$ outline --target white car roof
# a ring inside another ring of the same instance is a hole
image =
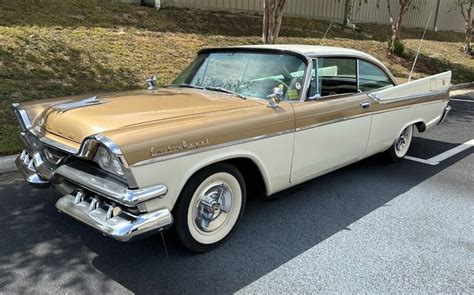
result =
[[[309,45],[285,44],[274,44],[272,45],[254,45],[236,46],[232,46],[239,48],[249,48],[272,49],[283,50],[295,52],[307,56],[313,56],[332,55],[330,56],[339,55],[359,57],[367,59],[377,61],[378,63],[382,63],[378,59],[366,53],[353,49],[348,48],[327,46]]]

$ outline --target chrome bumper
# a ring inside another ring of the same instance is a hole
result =
[[[452,108],[452,107],[448,105],[444,108],[443,113],[439,122],[438,121],[438,125],[443,124],[443,123],[445,120],[449,112]]]
[[[99,177],[77,169],[67,165],[62,165],[56,171],[56,175],[62,176],[67,180],[76,184],[83,188],[117,202],[125,206],[130,207],[136,206],[140,203],[156,198],[164,196],[167,192],[167,187],[163,185],[159,185],[148,187],[141,189],[129,189],[126,185],[110,179]]]
[[[146,235],[156,233],[166,229],[172,225],[173,221],[172,215],[168,209],[164,209],[148,213],[136,215],[123,211],[118,207],[101,201],[94,197],[84,198],[84,194],[79,191],[74,195],[68,194],[59,199],[56,204],[57,209],[98,230],[103,234],[123,242],[129,241],[139,236],[142,237]]]
[[[74,163],[62,165],[55,169],[47,164],[43,159],[42,154],[38,152],[33,152],[33,156],[29,156],[31,152],[25,150],[16,160],[16,166],[29,184],[38,188],[42,188],[51,186],[66,194],[58,200],[56,204],[57,209],[98,230],[105,235],[124,242],[142,236],[159,232],[171,226],[173,222],[173,217],[167,208],[151,212],[145,212],[144,206],[140,206],[145,202],[164,196],[167,192],[166,186],[160,185],[139,189],[129,189],[127,185],[109,176],[105,172],[101,175],[96,175],[77,168]]]

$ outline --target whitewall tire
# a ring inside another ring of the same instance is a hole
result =
[[[244,179],[242,175],[238,169],[230,164],[221,163],[209,167],[202,170],[193,176],[188,182],[181,193],[175,208],[175,225],[178,236],[185,248],[193,252],[204,252],[213,249],[219,245],[229,237],[243,213],[245,204],[246,194]]]
[[[414,130],[414,125],[411,125],[406,127],[395,141],[391,148],[387,151],[387,155],[390,160],[394,162],[398,162],[399,161],[405,157],[410,147],[412,141]]]

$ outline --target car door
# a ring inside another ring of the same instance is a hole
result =
[[[357,79],[357,60],[353,58],[328,58],[313,59],[313,70],[308,98],[305,102],[293,103],[295,115],[295,137],[290,183],[300,182],[315,177],[364,157],[371,126],[371,101],[367,94],[359,93]]]

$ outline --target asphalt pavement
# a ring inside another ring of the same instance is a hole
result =
[[[181,248],[173,231],[167,231],[164,235],[169,254],[167,259],[160,235],[129,243],[121,243],[102,236],[89,228],[56,211],[54,205],[60,195],[52,190],[38,190],[27,186],[17,173],[0,174],[0,293],[161,293],[299,293],[330,292],[417,293],[421,292],[474,293],[474,148],[469,148],[433,166],[408,160],[389,165],[380,154],[280,193],[270,200],[249,198],[242,222],[227,243],[215,250],[201,255],[193,255]],[[444,124],[421,134],[417,132],[408,155],[426,160],[474,138],[474,93],[456,97],[450,103],[453,109]]]

